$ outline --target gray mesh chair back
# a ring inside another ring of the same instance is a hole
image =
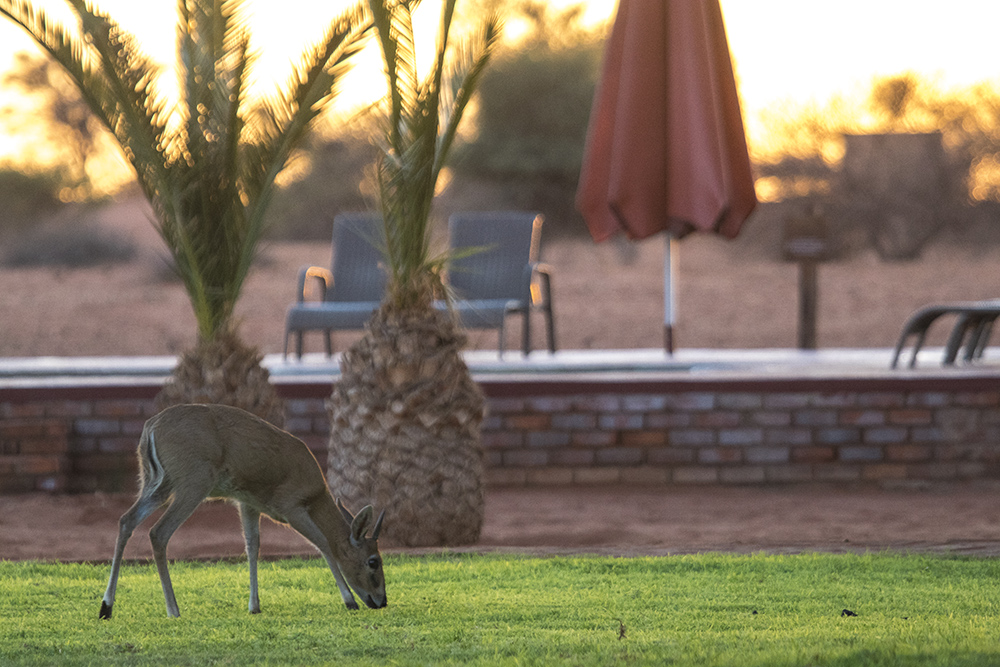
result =
[[[299,272],[297,301],[291,305],[287,312],[284,350],[287,357],[289,336],[295,335],[297,357],[302,357],[303,335],[306,331],[320,331],[324,333],[327,356],[332,354],[332,331],[362,329],[380,303],[385,290],[386,276],[381,266],[382,258],[380,249],[384,232],[380,216],[372,213],[346,213],[335,216],[333,227],[331,271],[321,267],[305,267]],[[310,277],[320,280],[321,301],[306,301],[304,297],[306,282]]]
[[[530,264],[537,261],[543,217],[536,213],[516,211],[500,212],[474,212],[455,214],[449,220],[450,245],[453,250],[480,248],[478,252],[454,261],[449,270],[448,283],[461,299],[497,299],[525,301],[529,296],[530,276],[525,273]]]
[[[382,257],[380,248],[383,244],[384,233],[380,215],[372,213],[345,213],[336,216],[333,225],[331,273],[333,277],[332,285],[327,289],[324,300],[330,302],[380,302],[385,290],[386,275],[381,267]]]
[[[543,215],[528,211],[492,211],[488,212],[465,212],[452,215],[449,220],[450,247],[455,252],[462,253],[474,249],[471,253],[453,261],[448,270],[448,283],[455,297],[453,307],[464,326],[471,328],[498,328],[499,348],[503,351],[505,318],[513,313],[522,315],[522,350],[526,355],[530,350],[530,312],[534,305],[545,312],[550,352],[555,349],[549,286],[549,271],[538,262]],[[534,277],[539,275],[542,283],[539,303],[533,304],[531,289]]]

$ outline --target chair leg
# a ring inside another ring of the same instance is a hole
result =
[[[923,329],[917,333],[914,343],[913,353],[909,363],[909,368],[915,368],[918,354],[926,338],[928,329]]]
[[[975,317],[970,328],[970,334],[966,342],[963,356],[963,360],[968,363],[982,356],[990,336],[995,317],[986,315]]]
[[[541,278],[540,282],[542,293],[542,301],[540,307],[543,313],[545,319],[548,347],[550,354],[554,354],[556,350],[555,334],[551,293],[551,276],[548,272],[540,274]]]
[[[984,323],[981,318],[973,318],[970,322],[967,328],[968,336],[962,340],[962,361],[967,363],[972,361],[982,330]]]
[[[327,358],[332,357],[333,350],[332,339],[332,329],[326,329],[324,343],[325,341],[325,349]]]
[[[913,351],[908,367],[915,368],[918,353],[924,342],[931,324],[946,311],[942,311],[938,308],[925,308],[917,312],[908,319],[903,328],[896,346],[890,367],[895,368],[904,349],[906,342],[911,335],[916,336]]]
[[[531,351],[530,315],[531,311],[531,305],[530,300],[522,311],[523,322],[522,331],[522,352],[524,356],[528,356]]]
[[[943,365],[954,365],[957,358],[958,352],[965,338],[967,333],[973,331],[975,327],[975,318],[967,314],[960,314],[946,343]]]
[[[550,354],[554,354],[556,351],[555,332],[554,327],[553,314],[551,306],[549,302],[544,309],[544,316],[546,321],[548,346]]]
[[[899,358],[905,346],[906,341],[908,337],[908,332],[904,330],[904,332],[900,335],[893,354],[890,366],[891,369],[895,369],[898,364]]]
[[[289,337],[295,335],[295,352],[297,360],[301,362],[303,345],[303,332],[300,330],[286,330],[283,351],[283,360],[287,362],[289,343]]]
[[[988,344],[996,318],[990,318],[983,322],[979,331],[973,356],[971,360],[978,359],[982,357]]]

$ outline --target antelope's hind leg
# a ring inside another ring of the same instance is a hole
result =
[[[148,516],[165,502],[166,498],[158,490],[147,496],[141,493],[133,505],[119,518],[119,531],[112,563],[111,573],[106,591],[103,598],[99,615],[99,619],[111,619],[117,584],[125,547],[133,532]]]
[[[158,572],[165,599],[168,616],[179,617],[179,612],[169,573],[166,552],[167,543],[173,534],[191,515],[208,495],[212,488],[212,481],[206,478],[200,485],[191,479],[183,494],[175,491],[172,501],[149,533],[154,559]]]

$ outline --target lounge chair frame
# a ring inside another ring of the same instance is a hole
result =
[[[908,340],[914,336],[913,351],[908,364],[909,368],[915,368],[918,354],[926,338],[930,326],[941,317],[955,314],[956,320],[945,346],[942,365],[955,365],[960,350],[964,347],[962,358],[967,364],[981,358],[988,344],[994,323],[1000,316],[1000,299],[978,301],[956,302],[926,306],[916,311],[905,323],[894,351],[890,368],[896,368]]]

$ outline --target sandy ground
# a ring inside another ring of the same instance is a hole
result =
[[[176,354],[193,344],[195,325],[183,286],[171,279],[162,259],[162,244],[149,223],[145,206],[132,200],[116,205],[102,215],[103,224],[131,237],[141,250],[134,261],[125,264],[78,270],[44,268],[0,269],[0,357]],[[886,264],[870,253],[820,266],[818,341],[821,347],[892,347],[907,315],[929,302],[1000,297],[1000,247],[979,250],[935,245],[919,261]],[[796,346],[798,266],[770,260],[740,239],[732,242],[705,235],[689,237],[680,243],[677,345],[690,348],[792,347]],[[583,240],[543,244],[543,259],[553,267],[557,334],[559,349],[621,349],[662,347],[664,241],[656,238],[635,244],[621,243],[596,244]],[[248,281],[238,310],[244,337],[267,353],[281,352],[285,309],[293,301],[298,267],[311,264],[329,265],[330,248],[328,243],[279,243],[269,246]],[[492,330],[471,332],[472,347],[495,348],[497,335]],[[335,336],[338,349],[347,346],[357,335],[346,331]],[[322,350],[319,335],[307,340],[307,350]],[[932,342],[942,342],[949,326],[942,322]],[[535,347],[544,347],[541,326],[535,326]],[[516,346],[517,327],[510,327],[508,346]]]
[[[484,530],[476,550],[549,554],[590,553],[625,555],[659,555],[708,551],[796,553],[806,551],[846,552],[891,550],[1000,556],[1000,487],[980,483],[973,485],[899,489],[854,486],[643,488],[610,486],[536,489],[495,488],[488,490]],[[121,495],[55,496],[32,494],[0,498],[0,559],[109,560],[113,552],[119,515],[130,505],[133,498]],[[173,559],[239,557],[244,549],[236,509],[222,502],[205,503],[171,540],[169,552]],[[267,558],[316,553],[292,530],[265,520],[262,524],[262,552]],[[135,533],[126,550],[127,558],[149,558],[151,554],[146,529],[154,523],[152,518]],[[45,517],[45,530],[39,530],[39,517]]]

